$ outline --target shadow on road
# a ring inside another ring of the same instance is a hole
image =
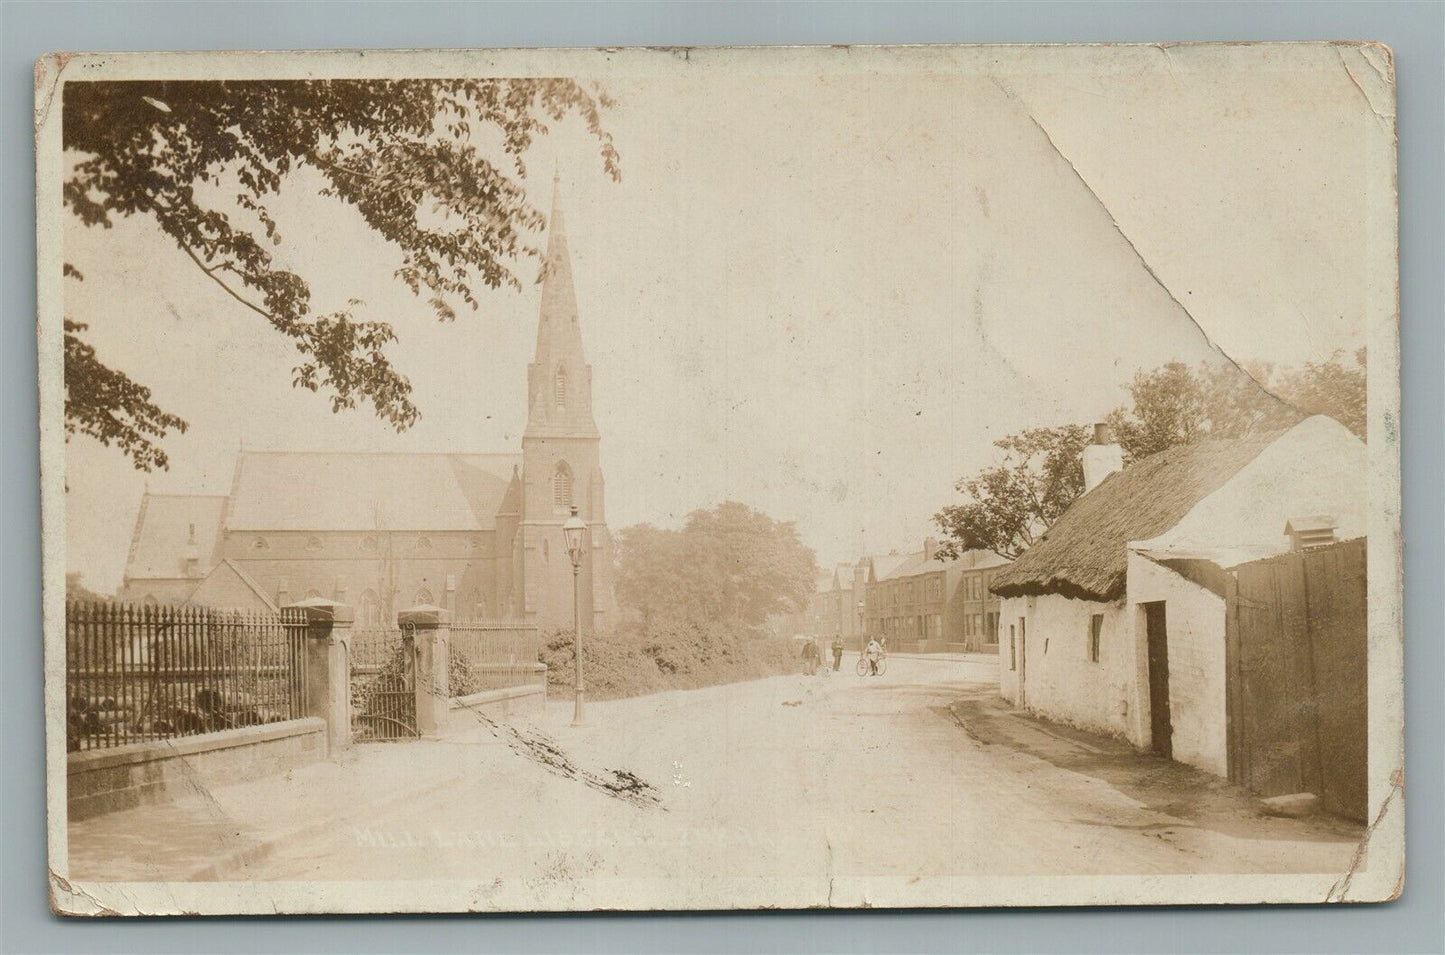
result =
[[[1327,814],[1305,819],[1286,819],[1264,815],[1254,794],[1210,773],[1139,750],[1123,740],[1048,721],[1016,709],[988,689],[966,691],[946,709],[971,740],[985,747],[1000,747],[1040,759],[1058,768],[1100,780],[1150,811],[1173,819],[1127,826],[1108,819],[1074,819],[1083,824],[1148,831],[1187,826],[1218,832],[1235,838],[1355,843],[1362,837],[1363,826]]]

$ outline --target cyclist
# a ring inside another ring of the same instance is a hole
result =
[[[869,663],[869,667],[870,675],[878,675],[878,664],[883,652],[882,648],[876,639],[871,637],[865,651],[865,655]]]

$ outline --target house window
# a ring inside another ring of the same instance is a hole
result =
[[[554,504],[557,508],[569,508],[573,502],[573,474],[565,462],[559,462],[555,471],[553,480]]]
[[[1009,669],[1014,672],[1017,668],[1017,652],[1016,631],[1014,625],[1010,625],[1009,632]]]
[[[1104,614],[1093,614],[1090,618],[1088,641],[1088,659],[1092,662],[1099,663],[1100,655],[1101,632],[1104,620]]]
[[[982,615],[975,614],[971,616],[971,631],[973,635],[981,635],[983,631],[983,620]]]
[[[187,558],[185,561],[185,570],[184,572],[186,577],[194,577],[199,576],[199,562],[197,558]]]
[[[565,410],[567,401],[567,376],[564,369],[559,368],[554,378],[554,403],[557,410]]]

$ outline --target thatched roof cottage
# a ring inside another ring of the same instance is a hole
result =
[[[1335,420],[1315,415],[1286,430],[1179,446],[1119,469],[1120,455],[1102,427],[1086,454],[1086,491],[1035,546],[995,576],[990,589],[1001,598],[1000,681],[1002,695],[1016,704],[1074,725],[1127,737],[1132,743],[1225,776],[1227,769],[1225,734],[1224,601],[1210,575],[1243,563],[1287,552],[1300,541],[1298,527],[1310,527],[1316,541],[1343,540],[1365,535],[1365,444]]]

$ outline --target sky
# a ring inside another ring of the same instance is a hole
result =
[[[1094,421],[1122,402],[1132,374],[1170,360],[1263,360],[1292,366],[1364,344],[1365,236],[1343,225],[1361,221],[1367,198],[1364,138],[1376,129],[1359,88],[1332,57],[1300,57],[1248,79],[1178,52],[1138,69],[1097,68],[989,75],[907,71],[752,72],[718,68],[605,82],[619,104],[603,117],[621,156],[622,182],[611,181],[585,131],[568,122],[534,148],[533,200],[546,210],[558,168],[614,530],[643,521],[677,527],[691,510],[734,498],[793,522],[825,566],[866,553],[919,549],[936,510],[959,499],[953,483],[997,459],[993,441],[1022,427]],[[515,452],[524,423],[526,366],[534,346],[539,288],[484,293],[481,308],[445,325],[391,276],[401,257],[348,209],[316,195],[317,178],[293,174],[276,205],[282,263],[308,277],[319,312],[362,299],[357,316],[392,321],[400,338],[391,355],[412,382],[422,421],[400,436],[364,409],[332,415],[326,397],[290,388],[291,345],[222,293],[145,219],[122,220],[104,231],[66,220],[65,256],[86,278],[66,285],[66,314],[87,323],[101,359],[151,387],[157,403],[191,423],[188,432],[165,439],[171,470],[140,475],[120,453],[79,437],[67,444],[67,567],[101,593],[118,587],[142,493],[227,493],[238,448]]]

